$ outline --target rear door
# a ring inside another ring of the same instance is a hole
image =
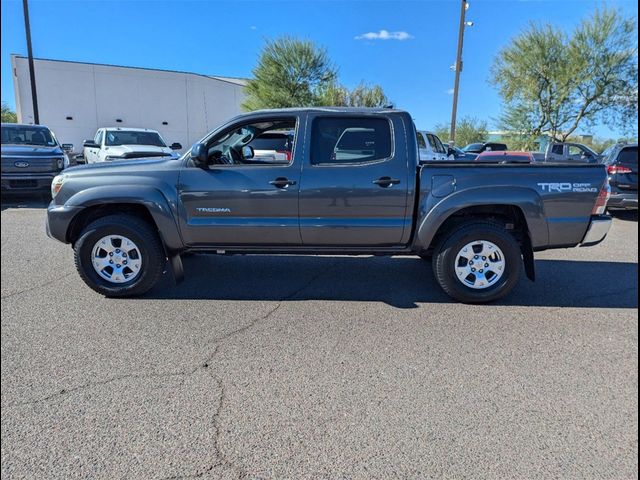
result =
[[[318,113],[308,115],[311,134],[305,143],[305,155],[300,188],[300,228],[303,246],[325,246],[356,247],[389,246],[402,244],[404,230],[410,230],[411,218],[407,208],[409,183],[414,181],[415,167],[409,168],[404,124],[399,116],[370,114],[339,116]]]

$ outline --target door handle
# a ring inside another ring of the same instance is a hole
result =
[[[296,181],[290,180],[289,180],[285,177],[279,177],[274,180],[273,180],[268,183],[278,188],[285,188],[296,184]]]
[[[371,182],[381,187],[386,188],[400,183],[400,180],[391,178],[392,177],[385,176]]]

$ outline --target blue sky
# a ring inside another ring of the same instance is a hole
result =
[[[242,77],[249,77],[265,40],[285,34],[311,40],[325,47],[338,68],[342,83],[352,87],[360,82],[379,83],[397,106],[411,111],[419,128],[430,128],[449,119],[452,99],[453,73],[449,68],[455,59],[459,0],[381,1],[188,1],[123,1],[85,1],[29,0],[34,57],[189,71],[207,74]],[[490,63],[498,50],[531,21],[553,22],[568,30],[603,2],[587,0],[471,0],[467,16],[475,25],[466,31],[459,114],[487,119],[492,127],[500,112],[500,98],[488,81]],[[2,100],[15,105],[9,53],[27,54],[21,0],[1,0],[1,82]],[[613,0],[606,3],[637,17],[637,2],[629,0]],[[615,137],[618,133],[599,125],[590,133]]]

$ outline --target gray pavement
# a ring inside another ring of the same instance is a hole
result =
[[[71,248],[44,237],[44,211],[37,201],[3,202],[1,242],[2,340],[2,478],[382,478],[637,478],[638,420],[637,214],[620,214],[607,241],[596,247],[538,253],[536,284],[524,279],[507,300],[492,305],[470,306],[453,303],[435,284],[429,265],[417,258],[257,256],[220,257],[197,255],[185,259],[186,281],[174,288],[169,278],[142,299],[107,300],[85,287],[73,268]]]

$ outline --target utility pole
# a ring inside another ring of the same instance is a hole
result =
[[[28,0],[23,0],[23,6],[25,26],[26,38],[27,42],[28,58],[30,79],[32,99],[34,119],[34,124],[39,124],[39,117],[36,86],[33,55],[31,39],[29,15],[28,4]]]
[[[455,67],[455,79],[453,95],[453,103],[450,130],[450,144],[455,144],[456,123],[458,96],[459,88],[460,74],[463,68],[462,54],[463,48],[464,32],[465,26],[472,26],[474,23],[465,21],[466,11],[469,5],[467,0],[461,0],[461,8],[459,30],[457,52]]]

